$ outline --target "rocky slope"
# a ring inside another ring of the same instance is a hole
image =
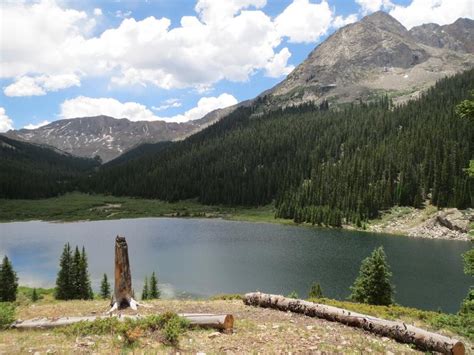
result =
[[[118,119],[106,116],[96,116],[59,120],[33,130],[23,129],[16,131],[10,131],[5,134],[9,137],[29,142],[44,144],[55,147],[61,150],[78,156],[87,157],[100,156],[103,162],[111,160],[128,150],[142,143],[153,143],[161,141],[168,141],[180,139],[199,130],[203,126],[216,119],[211,117],[204,121],[193,121],[185,123],[172,123],[161,121],[143,121],[133,122],[127,119]]]
[[[355,23],[346,26],[338,30],[311,52],[306,60],[301,64],[283,81],[265,94],[269,106],[275,105],[284,106],[293,105],[311,101],[319,102],[326,99],[332,102],[351,102],[358,99],[368,100],[375,94],[386,93],[398,100],[404,100],[433,84],[438,79],[472,67],[474,63],[473,44],[474,28],[472,20],[460,19],[451,25],[441,26],[430,24],[416,27],[409,31],[399,22],[385,12],[376,12]]]
[[[470,224],[474,222],[474,210],[470,209],[461,211],[455,208],[450,208],[439,210],[432,206],[429,206],[424,209],[416,209],[408,207],[395,207],[389,212],[382,216],[380,220],[373,221],[368,227],[369,231],[407,235],[413,237],[436,239],[459,240],[469,241],[473,238],[469,235],[470,228]]]
[[[105,163],[138,144],[182,139],[204,128],[228,114],[238,106],[258,105],[257,113],[283,107],[301,104],[309,101],[319,103],[327,99],[331,104],[350,102],[360,99],[369,100],[378,95],[387,93],[396,102],[402,102],[417,95],[441,78],[474,66],[474,20],[460,19],[452,24],[443,26],[430,24],[414,27],[409,31],[391,16],[383,12],[376,12],[355,23],[346,26],[338,30],[313,50],[305,61],[298,66],[288,77],[275,87],[262,93],[258,97],[227,108],[214,110],[199,120],[180,124],[159,121],[149,122],[132,122],[126,119],[119,120],[104,116],[90,117],[56,121],[46,126],[33,130],[10,131],[6,134],[13,138],[49,145],[73,154],[86,157],[100,156]]]

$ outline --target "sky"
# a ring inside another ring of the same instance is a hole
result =
[[[253,97],[278,83],[322,41],[339,28],[378,10],[385,10],[408,28],[430,22],[447,25],[460,17],[474,18],[474,6],[472,0],[145,0],[42,0],[36,1],[0,0],[0,132],[23,128],[32,129],[59,119],[103,115],[134,120],[159,120],[182,122],[198,119],[214,109],[225,107]]]

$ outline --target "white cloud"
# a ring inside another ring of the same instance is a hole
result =
[[[355,22],[358,20],[357,14],[351,14],[346,17],[340,16],[336,16],[333,21],[332,23],[332,27],[337,28],[339,28]]]
[[[396,5],[394,7],[390,12],[390,14],[403,24],[407,29],[426,23],[436,23],[440,25],[450,24],[461,17],[474,19],[474,5],[472,0],[413,0],[408,6]]]
[[[0,45],[2,52],[0,60],[0,77],[18,80],[27,77],[20,83],[29,86],[20,90],[14,87],[7,90],[12,94],[39,95],[51,90],[33,77],[56,77],[65,73],[76,76],[77,80],[72,85],[79,85],[81,77],[100,76],[109,78],[114,85],[151,85],[166,89],[179,88],[194,88],[202,92],[220,80],[245,81],[257,71],[266,70],[270,62],[277,60],[275,49],[282,41],[282,35],[287,35],[296,40],[295,30],[290,34],[281,34],[272,19],[259,9],[265,6],[266,0],[198,0],[196,7],[197,16],[183,16],[179,26],[171,28],[171,21],[166,18],[149,17],[138,21],[132,18],[125,18],[118,27],[110,28],[97,36],[91,36],[95,23],[95,18],[82,11],[63,8],[53,0],[43,0],[37,3],[2,3],[0,7],[2,14]],[[121,12],[119,16],[126,17],[132,14]],[[316,23],[317,33],[321,25]],[[65,84],[57,89],[69,87]],[[281,70],[289,71],[290,67]]]
[[[213,23],[224,22],[236,15],[239,11],[250,7],[254,7],[258,9],[263,8],[266,4],[266,0],[198,0],[195,9],[204,23]]]
[[[230,106],[237,103],[236,98],[229,94],[224,93],[217,97],[203,97],[198,101],[197,106],[181,114],[169,117],[162,117],[154,115],[152,111],[142,104],[134,102],[127,102],[123,103],[113,98],[93,98],[81,96],[65,101],[61,104],[61,109],[60,116],[63,118],[70,118],[105,115],[117,118],[127,118],[132,121],[147,121],[162,120],[172,122],[184,122],[201,118],[206,114],[216,109]]]
[[[43,75],[35,77],[25,76],[18,78],[15,82],[4,88],[4,94],[7,96],[36,96],[45,95],[47,91],[55,91],[74,86],[80,86],[80,80],[78,76],[74,74],[62,74],[58,75]]]
[[[93,98],[82,96],[78,96],[78,97],[64,101],[61,105],[60,117],[65,118],[71,118],[93,116],[105,115],[117,118],[127,118],[132,121],[151,120],[157,120],[156,116],[144,105],[134,102],[127,102],[123,103],[113,98]]]
[[[287,75],[294,69],[294,66],[288,66],[287,62],[291,55],[291,54],[287,47],[285,47],[270,60],[265,67],[266,73],[267,76],[277,78],[282,76]]]
[[[94,8],[93,13],[95,16],[102,16],[103,13],[101,9],[99,8]]]
[[[375,12],[383,9],[384,10],[390,9],[394,6],[391,2],[390,0],[355,0],[357,4],[361,7],[361,13],[365,15],[369,13]]]
[[[202,118],[206,114],[216,109],[228,107],[234,105],[238,103],[237,99],[233,96],[226,93],[224,93],[217,97],[203,97],[198,101],[197,106],[187,111],[183,114],[177,115],[170,117],[163,117],[159,118],[159,119],[171,122],[185,122]]]
[[[115,13],[115,17],[124,19],[129,17],[133,14],[132,13],[131,11],[125,11],[117,10]]]
[[[37,124],[31,124],[31,123],[23,127],[24,129],[28,129],[31,130],[36,129],[49,124],[52,122],[45,120]]]
[[[2,107],[0,107],[0,132],[5,132],[9,130],[13,129],[13,121],[8,117],[4,108]]]
[[[163,102],[162,105],[158,106],[151,106],[152,110],[156,111],[160,111],[165,110],[169,108],[177,108],[182,106],[182,104],[179,99],[175,98],[171,98],[173,99],[168,99]]]
[[[37,83],[35,79],[31,77],[26,76],[18,79],[15,82],[4,88],[4,94],[11,97],[24,96],[38,96],[45,95],[46,91]]]
[[[276,17],[275,22],[277,28],[280,35],[288,37],[290,42],[299,43],[304,42],[308,43],[317,41],[322,36],[327,33],[332,21],[333,14],[326,0],[324,0],[319,3],[310,3],[309,0],[294,0],[281,14]]]

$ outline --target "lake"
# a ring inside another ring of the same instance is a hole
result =
[[[321,283],[324,295],[331,298],[344,299],[350,294],[349,288],[357,275],[361,261],[380,245],[384,247],[393,273],[393,282],[396,288],[395,301],[402,305],[426,309],[456,312],[469,287],[470,278],[463,274],[461,254],[469,249],[469,242],[420,239],[380,234],[260,223],[235,222],[215,219],[152,218],[103,221],[62,223],[42,222],[38,221],[5,223],[0,224],[0,255],[8,254],[20,279],[20,284],[38,287],[53,287],[58,269],[59,257],[66,242],[86,248],[93,287],[97,291],[103,272],[112,280],[114,263],[114,241],[117,234],[125,236],[128,242],[134,290],[140,295],[144,277],[156,271],[164,297],[204,297],[220,293],[243,293],[257,290],[285,295],[295,290],[300,297],[306,297],[310,284],[314,281]]]

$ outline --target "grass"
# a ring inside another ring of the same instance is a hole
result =
[[[392,320],[400,320],[412,324],[416,324],[422,327],[427,327],[437,331],[443,329],[467,338],[471,341],[474,341],[474,314],[449,314],[438,312],[428,311],[396,305],[386,306],[378,306],[366,304],[322,298],[323,299],[310,299],[310,301],[324,304],[346,309],[356,312],[381,318]]]
[[[85,321],[70,325],[63,328],[58,328],[57,331],[68,336],[108,335],[117,335],[119,339],[129,346],[139,341],[140,338],[147,336],[156,331],[161,331],[165,345],[177,346],[180,335],[184,333],[189,327],[189,322],[185,319],[172,312],[166,312],[160,315],[151,315],[144,318],[134,320],[129,318],[122,321],[115,317],[112,318],[98,319],[92,322]]]
[[[189,200],[170,203],[158,200],[83,194],[75,192],[52,198],[36,200],[18,200],[0,199],[0,222],[37,220],[50,221],[59,221],[68,222],[84,220],[99,220],[148,217],[198,217],[207,218],[218,217],[235,220],[258,222],[269,222],[286,223],[290,221],[275,219],[274,215],[275,211],[272,205],[256,208],[217,206],[210,206],[201,204],[195,200]]]

